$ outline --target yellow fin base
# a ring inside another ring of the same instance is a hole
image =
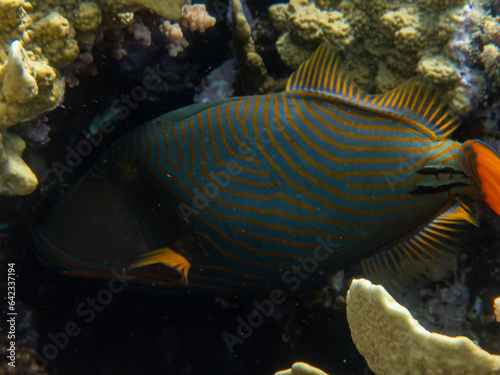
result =
[[[181,255],[169,248],[163,248],[145,254],[138,258],[135,262],[130,265],[130,268],[138,268],[146,266],[153,264],[160,263],[179,272],[182,276],[181,280],[183,284],[188,284],[188,273],[191,266],[188,260]]]

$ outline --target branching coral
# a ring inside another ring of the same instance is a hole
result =
[[[170,56],[175,57],[178,53],[182,52],[184,48],[186,48],[189,44],[185,38],[179,24],[177,23],[172,24],[168,21],[164,21],[160,26],[160,30],[165,36],[168,41],[167,46]]]
[[[214,26],[216,21],[214,17],[210,16],[207,12],[204,4],[195,4],[193,5],[187,4],[182,7],[182,17],[178,23],[171,24],[168,20],[164,21],[160,27],[161,32],[163,33],[168,41],[167,47],[169,52],[169,55],[174,57],[189,45],[183,34],[181,27],[184,29],[188,29],[191,31],[199,31],[202,33],[208,28]]]

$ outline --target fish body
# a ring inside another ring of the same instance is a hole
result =
[[[402,263],[415,264],[416,272],[427,272],[424,263],[445,254],[455,227],[474,221],[460,197],[481,197],[481,185],[477,175],[472,141],[462,144],[444,137],[455,122],[433,95],[413,81],[385,96],[370,96],[356,87],[326,47],[322,48],[291,77],[284,93],[235,98],[217,103],[191,106],[162,116],[131,131],[112,145],[41,225],[37,240],[45,261],[69,274],[94,278],[109,278],[111,270],[126,269],[139,283],[185,288],[236,292],[242,289],[259,290],[263,288],[289,287],[294,290],[313,284],[326,272],[337,269],[349,262],[368,257],[367,268],[373,270],[381,261],[399,272]]]

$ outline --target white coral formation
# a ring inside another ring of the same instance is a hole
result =
[[[209,15],[204,4],[185,4],[182,9],[182,17],[179,21],[179,23],[172,23],[167,20],[162,23],[159,30],[163,33],[168,42],[167,47],[170,56],[175,57],[186,48],[189,44],[185,37],[184,37],[182,29],[193,31],[198,31],[202,33],[208,28],[214,26],[216,22],[215,18]]]
[[[199,30],[202,34],[208,28],[214,26],[216,22],[215,18],[211,16],[207,13],[206,8],[204,4],[185,4],[182,9],[182,17],[179,22],[183,28],[188,29],[193,32]]]
[[[450,375],[454,374],[469,375],[483,375],[500,374],[500,356],[489,354],[466,337],[450,337],[427,331],[413,318],[408,310],[396,302],[382,286],[372,284],[367,280],[359,279],[352,282],[347,298],[347,316],[352,338],[358,350],[365,358],[371,370],[380,375],[428,375],[435,374]]]
[[[172,24],[168,21],[164,21],[160,26],[160,30],[164,35],[168,41],[167,46],[168,51],[170,56],[175,57],[186,48],[189,44],[185,38],[179,24],[177,23]]]

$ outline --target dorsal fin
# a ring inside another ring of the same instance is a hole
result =
[[[182,120],[195,115],[203,111],[216,106],[226,103],[229,100],[225,99],[209,102],[196,103],[183,107],[173,110],[156,118],[154,121],[157,123],[168,123]]]
[[[287,83],[286,92],[290,94],[312,96],[339,101],[355,106],[361,107],[375,111],[389,114],[410,123],[424,125],[438,137],[445,137],[452,133],[458,125],[457,119],[449,110],[442,100],[442,95],[430,85],[417,78],[413,78],[393,89],[383,94],[371,95],[359,89],[343,66],[340,57],[335,55],[327,45],[323,43],[308,60],[303,63],[296,72],[291,75]]]

